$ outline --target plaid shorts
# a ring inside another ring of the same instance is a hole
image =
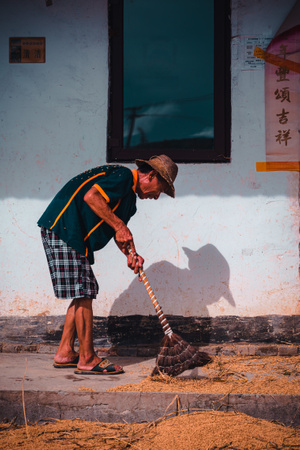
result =
[[[41,235],[47,259],[54,291],[56,297],[65,299],[70,298],[89,298],[93,299],[97,296],[99,289],[97,281],[87,258],[69,246],[62,240],[51,230],[41,227]]]

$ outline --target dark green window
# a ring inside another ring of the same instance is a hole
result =
[[[223,0],[109,0],[110,68],[110,90],[108,124],[108,161],[130,162],[137,158],[146,158],[154,154],[165,153],[178,162],[230,162],[230,18],[229,1]]]

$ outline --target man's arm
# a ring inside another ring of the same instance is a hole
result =
[[[97,215],[115,230],[115,242],[120,249],[127,257],[127,265],[136,273],[138,273],[140,266],[142,269],[144,259],[137,255],[133,240],[133,237],[127,225],[118,217],[114,213],[106,202],[104,198],[96,188],[92,187],[84,196],[84,200],[93,211]],[[132,253],[130,255],[128,249],[130,248]]]

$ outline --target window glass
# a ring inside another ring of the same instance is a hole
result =
[[[123,147],[156,148],[190,148],[213,147],[214,129],[214,5],[212,0],[124,0],[124,76]]]

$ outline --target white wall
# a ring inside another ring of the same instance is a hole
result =
[[[162,198],[157,201],[138,201],[138,212],[130,222],[137,249],[146,260],[145,269],[165,312],[171,314],[214,316],[235,315],[242,316],[299,314],[299,209],[298,196],[299,174],[290,172],[255,173],[255,162],[265,160],[264,137],[264,65],[250,70],[245,61],[245,47],[248,37],[272,38],[295,2],[276,0],[232,1],[232,163],[227,165],[194,164],[180,165],[176,187],[177,199]],[[1,3],[0,56],[0,112],[1,188],[0,192],[1,236],[0,246],[1,282],[1,315],[13,316],[56,315],[64,314],[68,303],[54,297],[36,222],[54,195],[68,179],[90,167],[105,163],[108,78],[107,4],[105,0],[55,0],[50,8],[42,0],[11,0]],[[143,288],[126,266],[126,260],[112,241],[96,258],[94,270],[99,281],[101,293],[95,303],[95,315],[153,314],[153,308]],[[46,36],[46,64],[8,64],[8,38],[14,36]]]

